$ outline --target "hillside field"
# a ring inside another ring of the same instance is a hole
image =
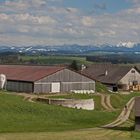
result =
[[[119,112],[108,112],[96,110],[92,111],[80,110],[73,109],[57,106],[50,105],[39,103],[32,103],[23,100],[23,97],[7,94],[0,94],[0,132],[34,132],[59,131],[70,130],[90,128],[97,127],[107,123],[117,117],[118,113]]]
[[[92,64],[92,62],[86,61],[86,57],[66,56],[21,56],[21,59],[23,63],[27,63],[31,62],[31,63],[48,65],[63,64],[68,64],[68,65],[72,63],[73,60],[76,60],[78,64]]]
[[[37,102],[38,103],[31,103],[25,100],[21,96],[13,95],[9,92],[0,92],[0,140],[59,140],[57,139],[64,140],[116,140],[120,139],[125,140],[135,140],[140,139],[140,132],[134,132],[132,127],[133,125],[133,120],[130,120],[130,123],[127,122],[121,126],[115,129],[104,129],[99,127],[110,122],[116,119],[121,109],[125,104],[130,99],[134,96],[139,96],[140,93],[135,93],[128,95],[117,95],[111,94],[112,104],[117,110],[113,112],[109,112],[102,108],[100,104],[100,97],[96,95],[74,95],[74,94],[59,96],[55,96],[56,99],[61,97],[66,98],[77,98],[84,99],[93,98],[95,102],[95,110],[93,111],[79,110],[62,107],[59,106],[49,105]]]

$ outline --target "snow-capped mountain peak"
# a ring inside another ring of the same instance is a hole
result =
[[[117,44],[117,47],[124,47],[129,48],[133,48],[135,44],[134,42],[119,42],[121,43]]]

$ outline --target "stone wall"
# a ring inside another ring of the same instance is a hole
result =
[[[58,105],[66,107],[79,109],[90,110],[94,110],[94,103],[93,99],[81,99],[83,100],[79,99],[51,99],[41,98],[37,98],[37,101],[40,101],[45,103],[54,105]]]

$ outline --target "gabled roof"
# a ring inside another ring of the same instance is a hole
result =
[[[125,76],[132,68],[131,66],[123,66],[112,64],[93,64],[93,65],[89,67],[82,71],[83,74],[87,75],[93,79],[100,82],[108,84],[115,84]],[[107,72],[107,75],[104,74]]]
[[[48,66],[33,66],[17,65],[0,65],[0,74],[5,74],[8,81],[9,80],[22,81],[26,81],[33,82],[41,79],[45,77],[55,73],[63,69],[64,69],[64,67]]]
[[[140,74],[140,65],[135,65],[134,67]]]
[[[140,117],[140,97],[136,97],[135,100],[135,116]]]

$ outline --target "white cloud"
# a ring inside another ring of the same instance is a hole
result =
[[[140,5],[140,1],[138,0],[131,0],[133,3],[138,4],[139,3]]]
[[[100,31],[99,36],[103,37],[106,36],[110,37],[116,35],[116,32],[112,30],[108,30],[108,31],[101,32]]]
[[[4,6],[16,8],[21,9],[19,8],[24,9],[26,9],[32,7],[39,7],[43,5],[46,5],[47,3],[47,1],[45,0],[6,0],[4,4]]]
[[[91,27],[92,26],[95,24],[95,19],[94,21],[93,17],[88,16],[84,16],[82,19],[82,24],[85,26]]]
[[[30,25],[35,24],[43,24],[47,25],[51,24],[51,25],[55,23],[56,21],[56,20],[48,16],[34,16],[27,13],[25,14],[9,14],[11,15],[6,14],[2,13],[4,14],[0,14],[0,22],[1,20],[0,24],[2,22],[7,22],[12,23],[10,22],[17,24],[32,24]]]
[[[27,4],[30,4],[26,1],[18,0],[20,1],[16,0],[14,1],[6,0],[4,6],[18,9],[26,9],[30,6]]]
[[[140,14],[140,7],[134,7],[134,8],[126,10],[125,12],[129,14]]]
[[[25,26],[19,26],[17,27],[17,31],[23,33],[29,33],[30,29],[30,28],[31,27],[27,26],[23,25]]]
[[[74,43],[83,44],[102,44],[107,43],[114,44],[118,44],[118,42],[139,42],[140,38],[140,27],[139,29],[140,21],[140,6],[133,5],[130,9],[123,10],[117,13],[109,14],[97,14],[89,15],[83,11],[79,9],[71,7],[67,7],[52,5],[52,3],[63,1],[63,0],[8,0],[0,5],[0,43],[3,44],[25,45],[38,44],[70,44]]]
[[[1,14],[0,15],[0,21],[5,21],[9,20],[9,16],[7,14],[3,13]]]

